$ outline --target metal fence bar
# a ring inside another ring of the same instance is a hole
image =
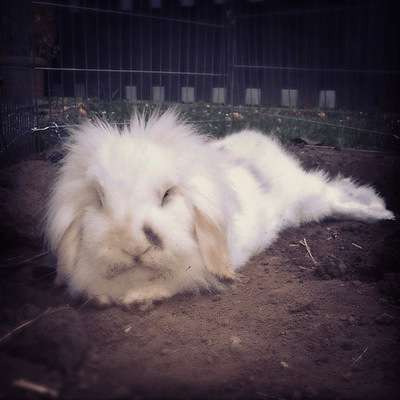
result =
[[[30,4],[55,13],[59,53],[42,64],[11,66],[0,57],[1,77],[11,71],[31,69],[30,84],[38,80],[35,74],[40,72],[45,78],[46,87],[41,89],[46,98],[38,98],[35,83],[29,98],[12,99],[6,92],[6,85],[0,87],[2,143],[0,153],[9,152],[16,138],[25,137],[45,108],[51,117],[59,118],[59,107],[79,109],[82,102],[90,102],[100,113],[106,104],[110,109],[113,102],[149,101],[162,102],[215,102],[231,112],[247,102],[248,106],[315,108],[320,107],[356,111],[378,109],[391,112],[400,108],[400,65],[396,54],[400,46],[400,39],[397,34],[396,1],[377,2],[373,0],[347,2],[334,5],[330,2],[313,0],[305,4],[274,0],[255,2],[244,0],[232,0],[221,2],[195,0],[193,6],[185,7],[176,2],[160,1],[161,7],[152,7],[149,1],[78,0],[67,2],[60,0],[33,0]],[[16,0],[21,6],[24,21],[20,34],[27,40],[28,13],[27,2]],[[29,117],[24,113],[28,125],[19,118],[10,117],[12,107],[16,113],[20,112],[22,102],[30,109]],[[11,48],[1,39],[0,56]],[[16,128],[8,121],[16,121],[22,125]],[[322,121],[309,121],[313,124],[330,124]],[[54,106],[54,98],[62,99],[57,101],[57,110]],[[18,20],[8,26],[18,26]],[[361,129],[372,134],[375,130]],[[358,130],[350,125],[349,130]]]

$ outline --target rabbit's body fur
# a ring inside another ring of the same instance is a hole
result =
[[[58,261],[57,283],[66,283],[71,295],[82,295],[104,304],[147,303],[185,291],[194,292],[220,287],[221,279],[234,279],[236,270],[258,251],[270,245],[282,229],[329,217],[370,222],[394,218],[393,213],[387,210],[381,197],[371,187],[355,185],[351,179],[339,177],[331,179],[322,171],[305,172],[297,160],[283,150],[275,140],[256,131],[247,130],[214,142],[198,134],[194,127],[181,121],[174,110],[161,114],[155,114],[146,122],[143,116],[135,115],[130,125],[121,131],[103,122],[88,123],[72,131],[66,146],[67,152],[49,200],[46,228],[49,245],[57,253]]]

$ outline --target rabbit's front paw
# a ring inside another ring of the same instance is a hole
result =
[[[110,296],[106,294],[100,294],[102,295],[97,295],[94,297],[92,299],[97,307],[101,308],[103,307],[107,307],[113,304],[114,302],[111,296]]]
[[[144,289],[134,290],[129,291],[120,299],[120,303],[125,306],[129,306],[135,304],[142,306],[148,305],[152,305],[154,301],[161,300],[170,297],[174,294],[172,291],[165,288],[155,287],[142,288]]]

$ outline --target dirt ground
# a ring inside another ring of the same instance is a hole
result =
[[[2,233],[0,263],[0,399],[18,398],[25,399],[55,398],[62,399],[276,399],[397,399],[400,391],[400,223],[391,221],[369,225],[356,222],[325,222],[283,232],[277,242],[242,268],[242,281],[226,288],[225,292],[197,296],[181,295],[160,303],[149,311],[127,310],[116,307],[100,309],[88,303],[75,303],[66,298],[62,288],[53,287],[55,259],[44,251],[40,231],[40,218],[48,185],[55,170],[47,152],[0,172],[0,224]],[[334,174],[339,172],[356,177],[362,183],[371,183],[384,195],[390,209],[400,214],[400,157],[395,155],[295,145],[290,147],[308,168],[324,168]]]

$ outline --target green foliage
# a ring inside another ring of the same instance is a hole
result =
[[[87,99],[52,99],[47,107],[41,109],[40,118],[42,127],[55,122],[62,125],[78,124],[87,118],[100,118],[112,123],[119,124],[129,123],[130,118],[134,110],[150,115],[153,110],[158,109],[162,111],[172,106],[177,107],[188,121],[194,122],[202,133],[218,138],[243,129],[256,129],[276,135],[282,141],[287,143],[296,142],[328,146],[376,150],[400,150],[400,120],[399,116],[362,113],[332,110],[312,109],[268,108],[264,107],[244,106],[234,107],[223,105],[205,103],[179,104],[168,102],[158,103],[147,101],[134,101],[122,100],[109,102],[94,98]]]

